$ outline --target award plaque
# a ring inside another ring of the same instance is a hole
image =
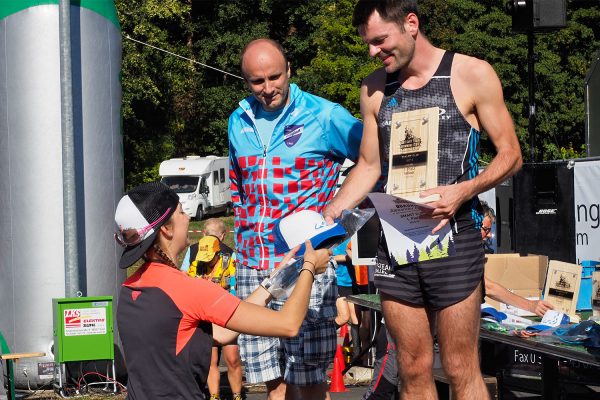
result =
[[[592,283],[593,281],[592,290],[592,312],[593,316],[600,316],[600,271],[596,271],[592,273]]]
[[[417,202],[424,202],[436,200],[436,198],[419,199],[419,193],[424,190],[433,188],[438,186],[437,177],[439,110],[438,106],[425,109],[394,113],[392,117],[391,126],[387,193]]]
[[[550,260],[546,280],[544,299],[552,303],[557,311],[571,315],[575,315],[581,280],[582,267],[580,265],[567,263],[554,260]]]

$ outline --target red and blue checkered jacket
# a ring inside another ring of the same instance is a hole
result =
[[[239,264],[262,270],[273,269],[284,255],[275,252],[272,231],[276,220],[296,211],[308,209],[320,212],[334,195],[341,165],[346,158],[357,160],[362,134],[362,124],[340,105],[300,90],[295,84],[290,84],[290,103],[271,135],[269,142],[264,144],[255,124],[255,110],[262,105],[252,96],[244,99],[230,117],[228,126],[231,188],[235,212],[235,232],[236,250]]]

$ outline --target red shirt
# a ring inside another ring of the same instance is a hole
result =
[[[128,372],[128,399],[204,399],[200,386],[204,387],[209,371],[212,343],[212,323],[225,326],[241,301],[219,286],[203,279],[190,278],[183,272],[159,263],[147,263],[122,284],[117,311],[117,321]]]

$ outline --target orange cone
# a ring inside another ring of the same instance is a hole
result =
[[[348,326],[347,324],[343,324],[340,328],[339,338],[346,338],[344,337],[348,336]]]
[[[342,351],[342,347],[338,343],[334,360],[333,370],[331,376],[331,382],[329,392],[334,393],[341,393],[347,391],[345,387],[342,372],[345,366]]]
[[[344,347],[342,348],[350,347],[350,336],[347,331],[346,334],[344,337],[342,346]]]

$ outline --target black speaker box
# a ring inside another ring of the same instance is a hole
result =
[[[566,27],[566,0],[533,0],[533,26],[534,30],[539,30],[556,29]]]
[[[575,244],[574,191],[574,178],[573,169],[569,167],[567,162],[549,162],[524,164],[522,170],[513,178],[514,192],[514,212],[515,250],[520,253],[529,253],[546,255],[551,259],[572,263],[576,262]]]
[[[545,31],[562,28],[566,26],[566,0],[511,0],[506,5],[507,12],[512,15],[512,30],[516,32],[539,31]]]

